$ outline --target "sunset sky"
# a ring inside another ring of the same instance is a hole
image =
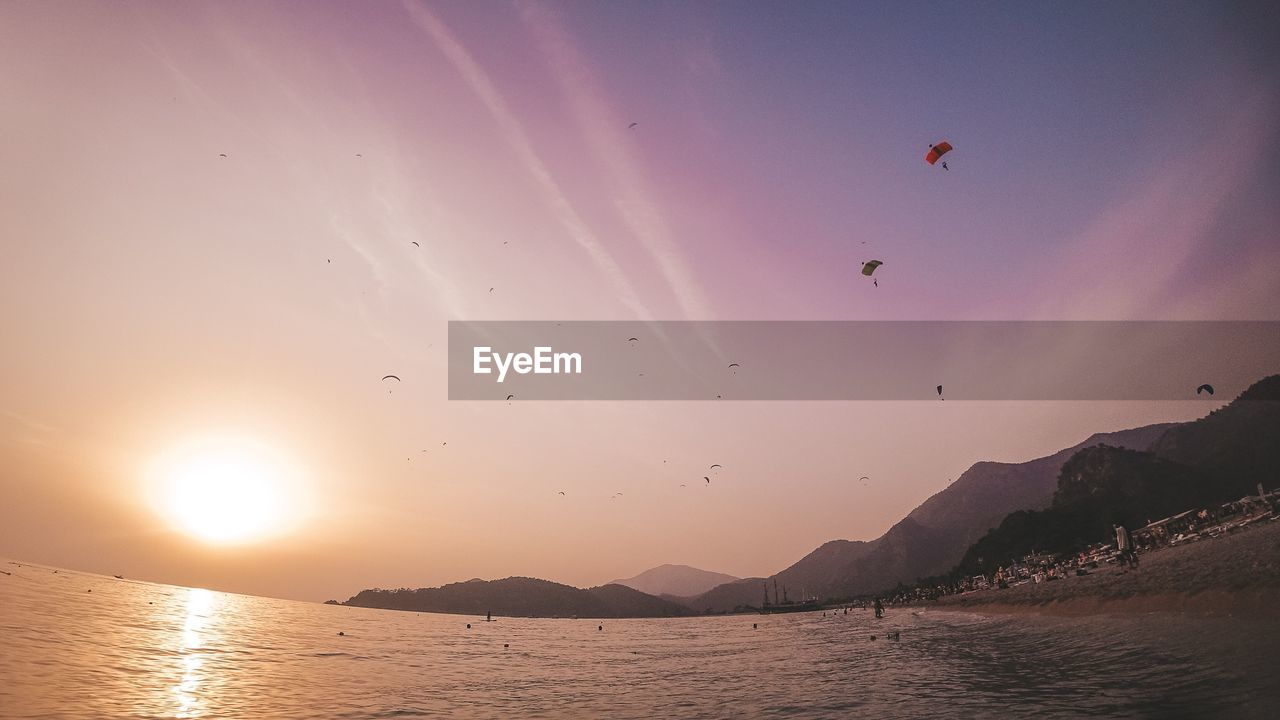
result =
[[[92,3],[20,1],[0,3],[0,556],[144,579],[303,599],[346,598],[358,590],[527,574],[585,587],[671,561],[742,576],[775,573],[827,539],[872,539],[979,459],[1020,461],[1057,451],[1095,432],[1202,416],[1243,389],[1222,387],[1215,401],[1144,403],[449,402],[445,361],[447,320],[1280,319],[1280,25],[1274,3],[1197,3]],[[249,542],[224,543],[199,536],[166,499],[177,464],[194,445],[246,460],[278,485],[274,498],[253,498],[266,528]],[[949,172],[923,163],[929,142],[953,142]],[[885,261],[873,288],[858,271],[872,257]],[[699,484],[713,462],[725,466],[713,487]]]

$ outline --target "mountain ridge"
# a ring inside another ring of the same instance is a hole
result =
[[[621,585],[610,584],[584,589],[535,578],[514,576],[498,580],[487,581],[474,579],[433,588],[366,589],[340,604],[346,606],[409,611],[475,615],[495,614],[500,616],[541,617],[573,616],[588,618],[662,617],[690,615],[689,608]]]
[[[766,585],[786,586],[792,597],[844,598],[867,594],[949,571],[962,559],[967,549],[1014,511],[1044,509],[1051,503],[1062,465],[1073,455],[1084,448],[1105,444],[1144,451],[1178,423],[1159,423],[1111,432],[1095,433],[1081,442],[1050,455],[1019,463],[977,461],[944,489],[929,497],[876,539],[867,541],[830,540],[783,570],[766,578],[750,578],[722,585],[685,602],[697,612],[724,611],[760,605]]]

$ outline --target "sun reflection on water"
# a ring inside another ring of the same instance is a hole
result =
[[[199,689],[204,677],[202,670],[205,662],[200,653],[206,642],[206,630],[216,602],[216,596],[213,592],[202,589],[191,589],[188,594],[185,619],[179,648],[183,673],[174,691],[177,701],[176,718],[195,718],[202,714],[203,704],[199,695]]]

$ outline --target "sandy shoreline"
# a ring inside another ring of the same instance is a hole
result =
[[[1261,617],[1280,620],[1280,519],[1245,528],[1227,536],[1141,554],[1141,568],[1125,572],[1111,565],[1081,577],[1072,577],[1057,581],[951,596],[923,605],[931,609],[1007,614],[1045,614],[1068,616],[1170,612],[1204,615]]]

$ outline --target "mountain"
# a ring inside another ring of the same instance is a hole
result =
[[[512,577],[493,581],[474,580],[432,588],[386,590],[382,589],[363,590],[342,604],[349,606],[412,611],[483,615],[488,612],[501,616],[609,618],[678,616],[691,614],[686,607],[621,585],[611,584],[588,589],[583,589],[539,579],[523,577]]]
[[[1205,470],[1221,488],[1227,499],[1236,499],[1255,492],[1258,482],[1275,483],[1280,465],[1280,374],[1259,380],[1229,404],[1198,420],[1173,427],[1155,442],[1149,450],[1160,457]]]
[[[1144,452],[1101,446],[1081,450],[1064,463],[1051,506],[1043,511],[1015,511],[969,549],[958,568],[966,575],[982,571],[984,557],[998,563],[1033,552],[1068,553],[1096,542],[1110,540],[1114,523],[1131,529],[1184,510],[1216,506],[1256,493],[1257,483],[1274,482],[1280,475],[1280,376],[1270,376],[1254,384],[1231,403],[1201,419],[1169,428]]]
[[[1152,453],[1104,446],[1083,449],[1067,461],[1061,472],[1058,490],[1049,508],[1044,510],[1021,510],[1010,514],[994,529],[969,548],[959,565],[960,574],[969,575],[987,571],[995,566],[1032,553],[1066,554],[1082,550],[1095,543],[1109,541],[1114,537],[1113,526],[1119,524],[1132,529],[1187,509],[1221,502],[1222,488],[1214,483],[1204,470],[1162,458]]]
[[[1145,451],[1176,424],[1158,424],[1115,432],[1096,434],[1076,445],[1049,456],[1021,463],[979,462],[968,468],[956,481],[921,504],[878,539],[870,541],[833,540],[821,546],[786,569],[768,578],[755,578],[719,586],[684,603],[700,612],[707,610],[723,611],[742,606],[760,606],[766,582],[771,590],[775,580],[793,597],[841,598],[877,592],[924,577],[946,573],[960,561],[969,547],[1014,511],[1046,509],[1051,504],[1063,464],[1079,450],[1103,444]]]
[[[616,580],[609,584],[622,585],[655,596],[691,597],[701,594],[719,585],[735,581],[739,578],[726,574],[707,571],[684,565],[664,564],[641,573],[631,578]]]

